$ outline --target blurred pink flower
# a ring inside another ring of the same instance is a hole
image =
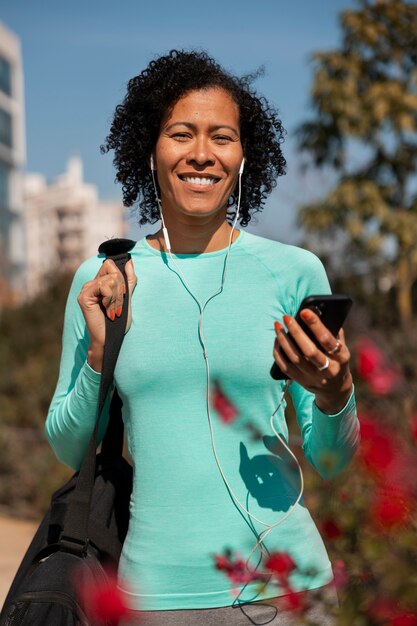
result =
[[[78,595],[80,603],[84,610],[89,620],[93,624],[105,624],[109,626],[116,626],[122,618],[126,616],[128,610],[123,593],[118,586],[117,574],[108,572],[107,575],[108,580],[101,582],[93,582],[89,584],[78,585]],[[77,582],[77,575],[75,571],[75,579]]]
[[[400,371],[397,367],[393,366],[391,367],[386,367],[385,369],[377,370],[368,378],[368,383],[371,390],[378,395],[386,395],[393,392],[396,387],[402,382],[402,376]]]
[[[265,569],[272,571],[275,576],[282,582],[287,580],[292,571],[296,570],[296,565],[291,557],[288,553],[284,552],[275,552],[271,553],[265,563]]]
[[[222,389],[219,382],[217,380],[214,385],[212,400],[213,407],[219,415],[222,422],[226,424],[229,424],[234,421],[238,414],[238,410],[236,408],[225,394]]]
[[[343,560],[336,560],[332,565],[334,580],[334,584],[337,589],[345,587],[349,581],[348,572],[347,574],[346,566]]]
[[[279,597],[279,608],[284,610],[293,612],[297,613],[301,613],[305,611],[307,607],[306,602],[306,596],[305,592],[301,591],[302,592],[297,591],[297,592],[288,587],[285,595]]]
[[[359,455],[362,462],[369,471],[374,474],[376,478],[384,478],[384,474],[396,455],[395,441],[392,436],[385,432],[375,419],[367,415],[359,415],[361,438],[360,450]]]
[[[396,616],[391,619],[388,626],[417,626],[417,613],[404,613]]]
[[[392,393],[397,386],[402,382],[402,376],[401,371],[397,365],[388,363],[386,357],[382,351],[371,339],[363,337],[357,342],[357,364],[356,364],[358,375],[367,382],[372,392],[379,395],[386,395]]]
[[[395,530],[400,526],[405,525],[409,520],[411,511],[413,507],[413,499],[405,492],[393,489],[389,490],[384,490],[380,489],[376,493],[370,509],[371,519],[385,531]]]
[[[384,354],[374,342],[367,338],[360,338],[357,344],[357,371],[359,376],[367,380],[375,371],[381,367],[384,361]]]
[[[225,573],[229,580],[235,584],[246,584],[252,581],[257,580],[261,577],[258,572],[250,567],[243,558],[238,555],[233,556],[230,551],[227,550],[224,555],[215,555],[214,557],[216,569]]]

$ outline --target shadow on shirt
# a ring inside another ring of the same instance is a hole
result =
[[[287,511],[297,498],[300,490],[300,477],[295,461],[279,440],[273,436],[264,436],[262,440],[267,450],[273,454],[257,455],[250,459],[246,446],[240,442],[240,465],[239,470],[245,485],[252,497],[256,499],[260,507],[272,509],[274,511]],[[302,498],[299,503],[303,505]]]

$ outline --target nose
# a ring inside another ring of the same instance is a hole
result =
[[[198,136],[193,143],[192,149],[190,151],[188,157],[186,161],[195,167],[205,167],[209,165],[213,165],[215,162],[215,158],[211,150],[210,143],[208,138],[203,136]]]

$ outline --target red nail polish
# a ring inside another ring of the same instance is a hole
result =
[[[122,305],[121,305],[117,308],[116,312],[116,316],[119,317],[121,316],[122,310]]]
[[[115,312],[116,311],[112,310],[108,312],[108,316],[111,321],[114,321],[115,317]]]
[[[286,315],[283,316],[284,323],[285,323],[287,327],[291,324],[292,320],[292,317],[286,314]]]
[[[308,321],[312,319],[313,315],[311,311],[307,309],[303,309],[300,313],[300,316],[306,321]]]
[[[122,292],[124,296],[126,293],[126,287],[125,283],[122,283]]]
[[[276,321],[274,322],[275,332],[278,334],[283,328],[282,324],[279,323],[281,322]]]

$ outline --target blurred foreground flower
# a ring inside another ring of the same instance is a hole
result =
[[[377,478],[383,475],[393,460],[395,455],[395,446],[392,434],[388,434],[380,425],[375,418],[368,415],[359,414],[360,424],[361,442],[359,456],[366,469]]]
[[[335,540],[339,539],[342,535],[342,530],[340,526],[335,519],[331,518],[327,518],[321,522],[320,526],[321,534],[326,538],[331,540]]]
[[[234,421],[238,414],[238,410],[236,408],[225,394],[222,389],[219,382],[215,380],[213,392],[212,399],[213,406],[219,415],[222,422],[226,424],[229,424]]]
[[[233,555],[230,549],[226,549],[223,555],[215,555],[214,557],[216,569],[223,572],[233,584],[246,584],[252,581],[259,580],[259,574],[255,569],[251,568],[241,556],[237,554]]]
[[[371,604],[366,614],[374,621],[385,626],[417,626],[417,613],[405,610],[398,602],[392,599],[383,598],[376,598]]]
[[[372,392],[378,395],[387,395],[393,392],[398,385],[402,382],[402,374],[400,369],[396,364],[389,363],[385,355],[375,342],[368,338],[361,338],[357,343],[357,365],[356,367],[358,375],[367,382]]]
[[[413,507],[413,499],[406,493],[399,491],[379,489],[374,496],[370,511],[371,519],[385,531],[390,531],[395,529],[408,523]]]
[[[265,563],[265,569],[270,571],[277,579],[281,584],[288,583],[288,578],[291,573],[296,569],[296,565],[292,558],[288,553],[284,552],[275,552],[270,554],[270,555]]]
[[[347,572],[346,565],[344,561],[338,558],[333,564],[334,586],[335,584],[336,589],[340,589],[345,587],[349,581],[349,577]]]
[[[75,572],[75,583],[78,593],[80,603],[89,621],[93,625],[117,626],[120,620],[126,616],[129,610],[126,604],[124,595],[118,586],[117,575],[113,572],[107,572],[107,580],[98,582],[96,581],[86,584],[77,579],[77,572]]]
[[[417,626],[417,613],[404,613],[391,618],[390,623],[389,621],[390,626]]]

